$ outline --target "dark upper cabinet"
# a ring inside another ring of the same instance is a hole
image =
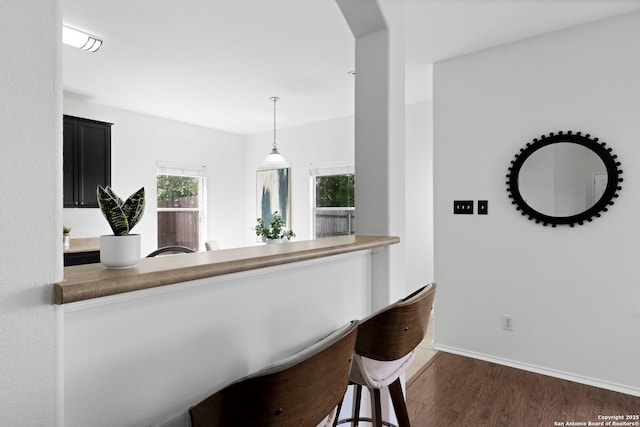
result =
[[[72,116],[64,115],[63,140],[63,180],[64,208],[80,207],[89,208],[97,208],[96,189],[98,185],[106,186],[111,184],[111,124]]]

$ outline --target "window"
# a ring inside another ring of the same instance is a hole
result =
[[[312,224],[313,238],[319,238],[355,234],[355,179],[353,166],[338,167],[313,169],[311,171],[313,202]]]
[[[202,166],[182,165],[163,162],[158,162],[157,173],[157,203],[158,247],[173,245],[179,245],[188,247],[196,251],[203,249],[206,238],[205,221],[206,212],[205,191],[206,167]]]

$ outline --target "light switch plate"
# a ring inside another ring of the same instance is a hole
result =
[[[473,207],[474,203],[473,200],[458,200],[454,201],[454,209],[453,213],[456,214],[473,214],[474,209]]]
[[[488,201],[486,200],[478,200],[477,204],[478,204],[477,212],[478,210],[478,215],[487,215],[488,213]]]

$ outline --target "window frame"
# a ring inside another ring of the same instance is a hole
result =
[[[195,178],[199,178],[199,208],[158,207],[157,202],[157,193],[156,196],[156,218],[158,212],[199,212],[198,219],[198,244],[197,251],[201,251],[205,250],[205,243],[207,239],[207,170],[206,166],[188,164],[172,162],[157,161],[156,168],[156,190],[157,188],[158,176],[174,176]],[[158,239],[159,224],[156,224],[156,239]]]
[[[351,211],[355,212],[356,207],[316,207],[316,177],[343,175],[353,175],[355,179],[355,168],[353,164],[337,164],[339,165],[323,166],[310,167],[310,208],[311,212],[310,219],[310,235],[313,240],[317,239],[316,230],[317,223],[316,220],[318,212],[327,211]],[[349,221],[350,225],[351,227],[351,221]]]

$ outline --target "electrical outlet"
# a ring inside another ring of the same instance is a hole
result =
[[[502,319],[502,328],[507,331],[513,331],[513,316],[507,314],[503,314]]]
[[[457,200],[455,201],[454,202],[454,209],[453,213],[456,214],[473,214],[473,207],[474,203],[473,200]]]

